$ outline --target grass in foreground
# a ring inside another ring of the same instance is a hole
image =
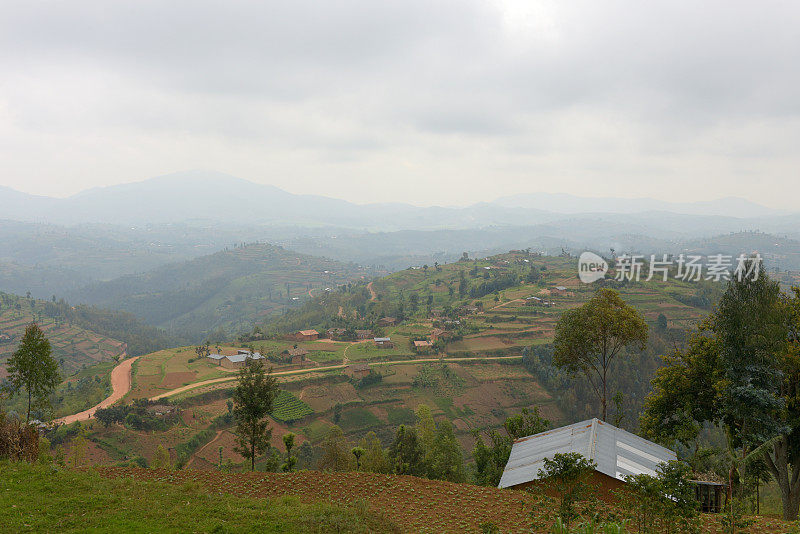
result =
[[[56,470],[48,466],[2,462],[0,466],[0,531],[7,532],[303,532],[395,532],[396,528],[387,520],[369,513],[364,506],[345,507],[323,502],[307,504],[294,497],[280,497],[268,500],[224,495],[211,495],[197,483],[187,482],[181,485],[136,481],[131,478],[107,479],[92,471]]]

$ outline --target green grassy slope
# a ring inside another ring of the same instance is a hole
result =
[[[311,504],[303,503],[296,497],[279,497],[271,500],[211,494],[199,484],[188,481],[181,485],[135,481],[130,478],[111,479],[102,477],[93,471],[69,471],[17,463],[0,463],[0,530],[8,532],[277,532],[392,532],[396,529],[387,521],[364,510],[320,502]]]

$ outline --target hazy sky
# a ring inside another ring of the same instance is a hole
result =
[[[399,200],[420,204],[464,204],[519,192],[566,192],[587,196],[643,196],[679,200],[740,196],[775,207],[791,207],[800,194],[800,4],[793,2],[518,1],[449,2],[405,0],[244,2],[240,1],[34,1],[2,1],[0,41],[0,184],[29,192],[64,196],[89,187],[134,181],[186,169],[218,170],[299,193],[313,192],[362,202]]]

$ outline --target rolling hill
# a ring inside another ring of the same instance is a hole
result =
[[[364,277],[371,272],[354,265],[296,253],[268,244],[242,245],[188,261],[165,265],[142,274],[130,275],[106,282],[95,283],[70,294],[69,300],[132,313],[150,324],[198,341],[217,329],[237,333],[251,330],[253,324],[275,313],[296,307],[316,291],[321,292]]]
[[[6,376],[5,361],[16,349],[27,325],[34,321],[38,323],[52,344],[54,358],[59,361],[62,374],[67,376],[85,367],[99,363],[111,361],[126,354],[127,346],[124,342],[98,333],[67,320],[63,321],[46,315],[43,302],[0,292],[0,379]]]
[[[0,292],[0,379],[6,376],[4,362],[16,349],[27,325],[35,321],[45,333],[52,346],[54,358],[59,361],[62,376],[66,378],[85,368],[98,364],[106,363],[127,355],[139,355],[179,343],[181,339],[168,336],[157,329],[143,324],[130,314],[99,309],[85,305],[71,306],[64,301],[46,301]]]

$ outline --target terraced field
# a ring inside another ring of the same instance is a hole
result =
[[[126,353],[127,347],[125,343],[67,323],[58,323],[39,312],[41,302],[11,295],[3,294],[0,300],[0,379],[6,376],[4,361],[15,351],[27,325],[34,321],[38,323],[50,341],[53,349],[53,355],[60,364],[64,375],[68,376],[83,368],[100,363],[112,361]]]
[[[466,305],[477,307],[478,311],[462,317],[461,322],[471,327],[461,338],[446,345],[447,355],[518,353],[525,346],[550,343],[558,318],[563,311],[578,306],[589,299],[597,289],[596,285],[582,284],[577,275],[577,259],[565,257],[547,257],[514,252],[485,259],[442,265],[435,269],[408,269],[373,282],[372,287],[381,302],[408,302],[412,294],[422,304],[410,320],[420,327],[410,332],[405,324],[392,333],[403,347],[407,343],[402,334],[430,334],[434,317],[427,315],[426,311]],[[661,313],[667,318],[668,328],[687,329],[709,311],[698,306],[697,293],[721,290],[723,283],[716,288],[701,283],[685,282],[671,277],[665,282],[657,280],[627,283],[617,288],[624,300],[638,309],[653,326]],[[480,285],[514,276],[518,281],[510,286],[481,295]],[[538,271],[537,279],[531,282],[526,279],[532,266]],[[466,283],[469,289],[461,291],[461,283]]]

